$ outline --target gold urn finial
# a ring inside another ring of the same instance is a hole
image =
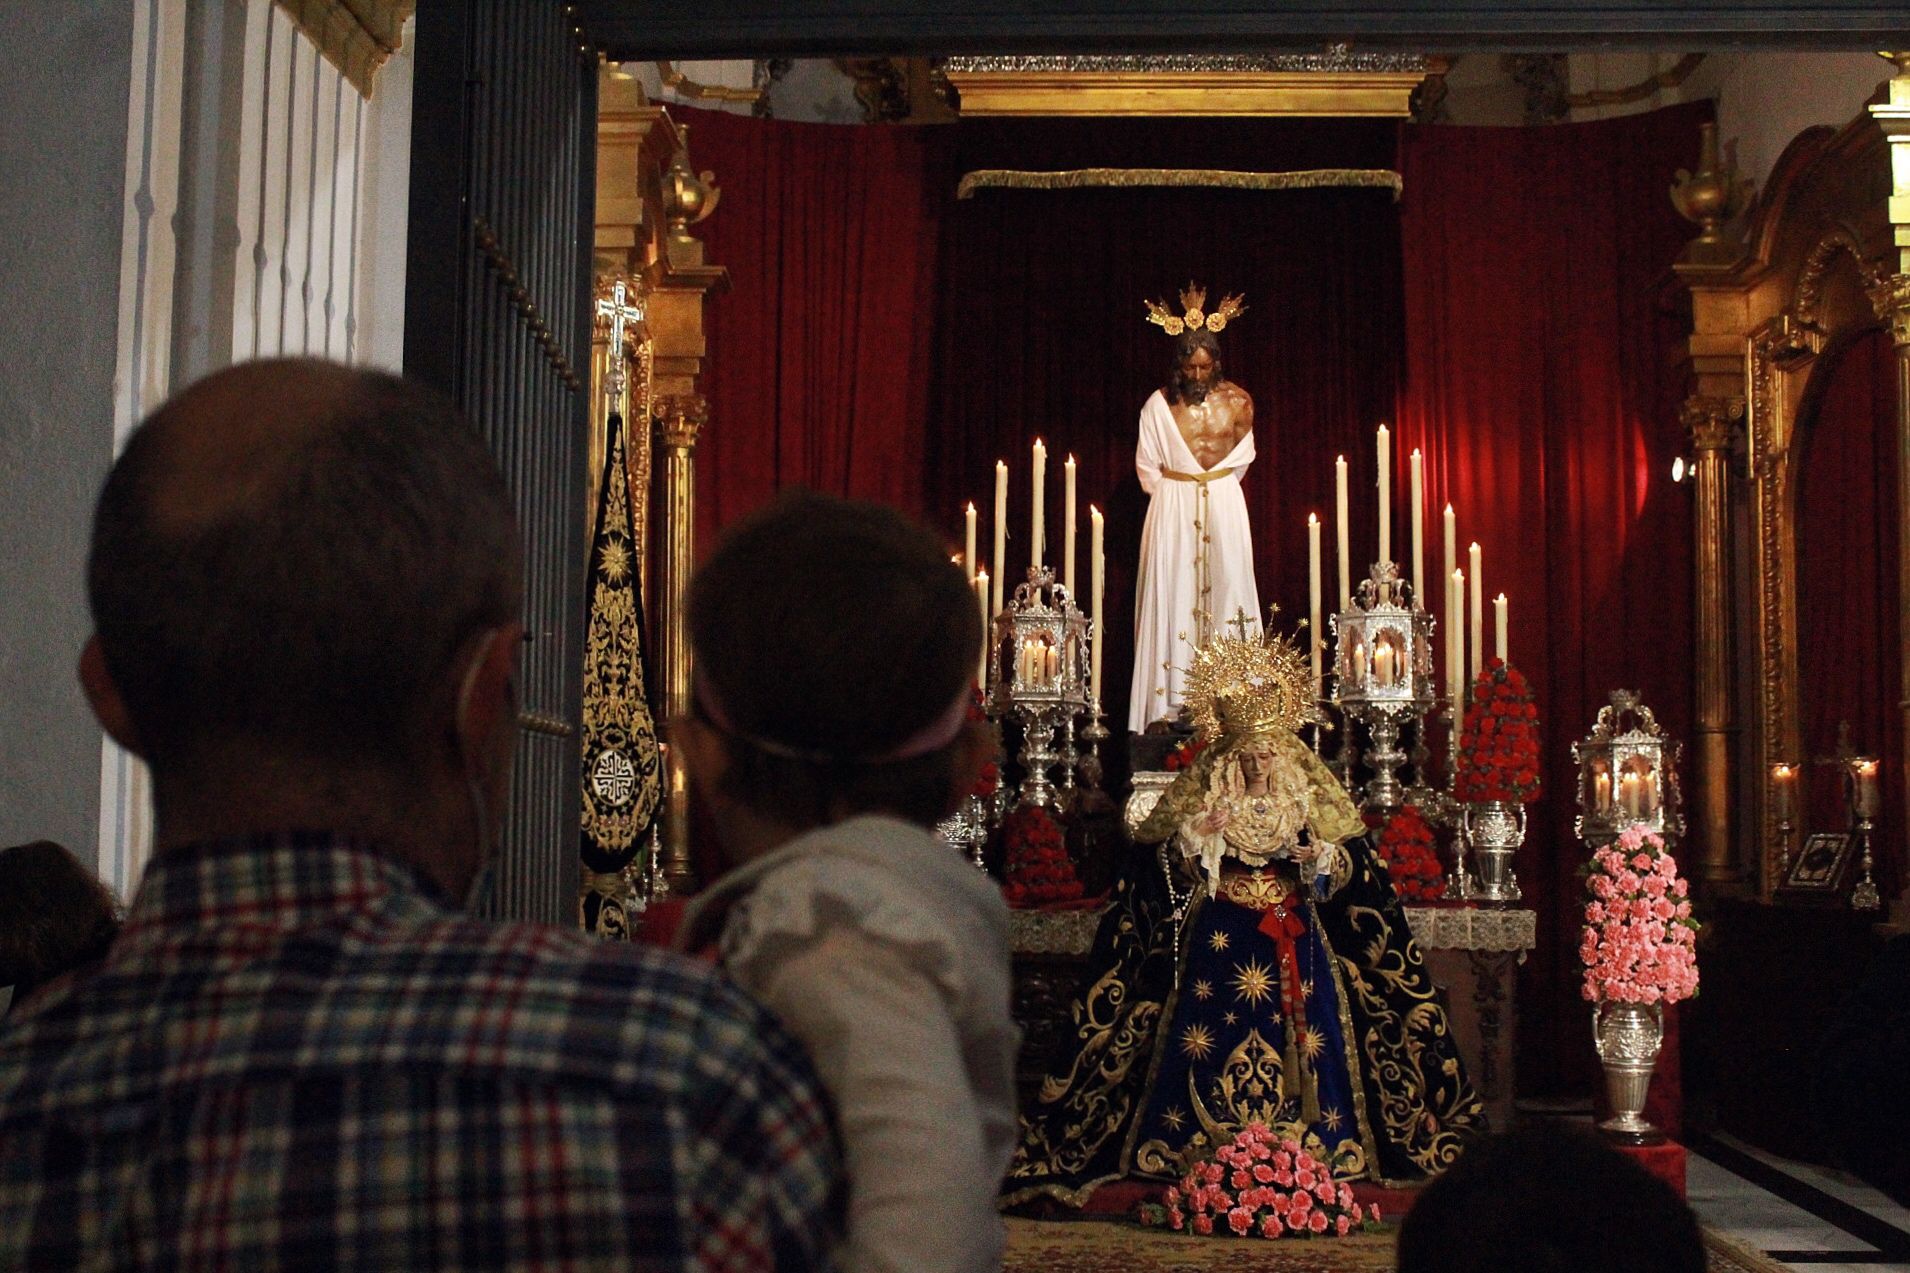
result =
[[[688,227],[705,219],[716,209],[721,191],[715,184],[713,171],[696,173],[688,158],[689,128],[688,124],[676,123],[680,143],[662,180],[664,210],[672,239],[689,240]]]
[[[1726,224],[1738,216],[1748,204],[1753,183],[1738,178],[1734,164],[1721,158],[1716,122],[1700,124],[1701,146],[1699,169],[1694,173],[1680,168],[1670,189],[1670,196],[1679,214],[1700,226],[1700,235],[1686,247],[1681,263],[1703,265],[1727,265],[1737,260],[1743,251],[1736,238],[1725,229]]]

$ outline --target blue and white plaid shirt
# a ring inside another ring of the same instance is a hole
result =
[[[834,1137],[807,1060],[769,1015],[699,965],[655,951],[596,943],[553,929],[467,920],[429,882],[392,858],[328,835],[282,835],[174,850],[151,866],[122,933],[102,966],[18,1004],[0,1037],[0,1269],[643,1270],[707,1273],[828,1268],[841,1230],[841,1190]]]

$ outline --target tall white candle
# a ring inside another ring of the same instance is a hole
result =
[[[1507,662],[1508,634],[1508,601],[1505,593],[1499,593],[1495,599],[1495,657],[1502,663]]]
[[[1314,694],[1316,699],[1322,696],[1324,631],[1322,625],[1322,586],[1321,529],[1318,515],[1309,513],[1308,523],[1309,597],[1308,639]]]
[[[1455,651],[1455,632],[1452,624],[1446,623],[1442,630],[1442,673],[1447,683],[1449,692],[1457,686]],[[1449,572],[1443,576],[1444,603],[1443,612],[1448,615],[1452,614],[1454,603],[1454,576]]]
[[[976,550],[977,542],[977,511],[973,502],[968,502],[965,512],[965,540],[964,561],[967,578],[972,586],[977,574]]]
[[[1454,570],[1461,566],[1457,558],[1456,516],[1452,506],[1449,502],[1445,507],[1443,515],[1443,533],[1444,558],[1442,565],[1443,574],[1449,578]]]
[[[1410,456],[1410,481],[1412,556],[1412,580],[1416,604],[1423,609],[1430,609],[1424,590],[1424,517],[1423,464],[1420,450],[1415,447]]]
[[[1007,572],[1004,567],[1008,500],[1008,468],[1005,461],[998,461],[996,468],[993,551],[991,559],[996,571],[992,581],[991,616],[1003,610],[1003,590]]]
[[[1070,454],[1065,461],[1063,582],[1072,600],[1075,595],[1076,530],[1076,461]]]
[[[1461,712],[1470,689],[1466,655],[1467,645],[1465,632],[1461,623],[1456,622],[1450,627],[1455,655],[1453,662],[1453,694]],[[1454,615],[1464,615],[1467,596],[1467,579],[1462,568],[1452,573],[1453,589],[1452,607]]]
[[[1377,436],[1379,525],[1379,544],[1378,561],[1391,562],[1391,461],[1390,432],[1384,423],[1378,427]]]
[[[1350,608],[1351,595],[1350,546],[1348,511],[1348,466],[1344,455],[1336,458],[1336,493],[1339,611],[1344,612]]]
[[[977,667],[977,684],[985,693],[988,687],[987,671],[992,640],[990,617],[990,585],[988,571],[977,571],[973,584],[982,623],[983,636]]]
[[[1477,677],[1484,667],[1484,655],[1482,552],[1479,543],[1475,542],[1469,546],[1468,610],[1469,626],[1468,636],[1470,660],[1469,676]]]
[[[1038,569],[1044,561],[1044,508],[1046,449],[1042,441],[1038,438],[1033,445],[1032,482],[1033,495],[1032,500],[1031,564]]]
[[[1461,744],[1462,726],[1469,689],[1465,674],[1465,641],[1462,628],[1456,622],[1448,627],[1452,643],[1449,652],[1451,666],[1449,674],[1451,701],[1451,756],[1455,775]],[[1454,570],[1449,577],[1449,612],[1455,615],[1464,613],[1466,583],[1463,570]]]
[[[1097,704],[1102,702],[1102,659],[1105,628],[1103,620],[1103,605],[1105,574],[1104,559],[1104,517],[1097,508],[1090,506],[1091,535],[1090,550],[1091,585],[1090,590],[1091,612],[1091,680],[1094,699]]]

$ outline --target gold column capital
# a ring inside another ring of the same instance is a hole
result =
[[[1882,277],[1866,290],[1878,319],[1888,326],[1894,344],[1900,349],[1910,345],[1910,273],[1898,273]]]
[[[701,394],[667,394],[658,400],[657,414],[658,432],[665,445],[674,450],[685,452],[693,451],[708,417],[709,409],[707,400]]]
[[[1681,421],[1691,438],[1694,448],[1700,452],[1728,450],[1737,425],[1744,415],[1746,406],[1743,396],[1694,394],[1686,398],[1681,409]]]

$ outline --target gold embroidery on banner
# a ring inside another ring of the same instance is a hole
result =
[[[977,169],[964,174],[958,185],[957,200],[968,199],[979,189],[1067,190],[1089,188],[1210,188],[1269,191],[1348,187],[1384,189],[1397,201],[1404,186],[1399,172],[1382,169],[1323,169],[1274,172],[1204,169],[1115,168],[1099,167],[1056,171]]]
[[[594,560],[595,568],[584,661],[582,754],[583,758],[583,832],[599,850],[612,856],[629,852],[654,815],[661,794],[661,767],[655,723],[644,690],[634,553],[630,538],[629,488],[622,430],[615,430],[605,460],[608,488]]]

